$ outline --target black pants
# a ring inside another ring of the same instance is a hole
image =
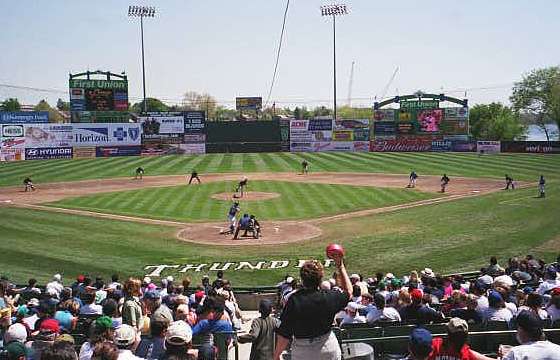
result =
[[[194,178],[195,179],[196,179],[200,185],[201,182],[198,176],[192,176],[192,174],[188,183],[189,184],[191,184]]]

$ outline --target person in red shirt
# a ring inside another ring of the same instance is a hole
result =
[[[468,325],[465,320],[458,318],[452,318],[447,325],[448,338],[444,339],[439,337],[432,340],[432,352],[428,358],[428,360],[488,360],[492,359],[472,350],[466,342],[468,335]]]

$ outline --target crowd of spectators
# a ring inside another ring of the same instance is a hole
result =
[[[251,360],[278,359],[288,350],[293,360],[310,358],[323,359],[340,359],[340,348],[331,331],[333,324],[343,327],[358,323],[366,326],[412,324],[447,323],[448,336],[444,339],[434,338],[425,328],[415,328],[410,335],[409,359],[489,359],[470,349],[467,340],[469,326],[500,322],[517,331],[518,346],[503,354],[506,359],[560,359],[560,347],[544,340],[543,327],[560,323],[560,255],[553,265],[528,256],[524,258],[510,258],[503,267],[494,256],[477,276],[466,279],[462,275],[442,276],[427,268],[398,277],[391,273],[378,273],[369,279],[359,274],[347,275],[342,258],[335,258],[337,270],[330,279],[323,279],[324,270],[319,262],[307,262],[302,267],[298,279],[288,275],[277,285],[279,294],[276,315],[272,303],[265,300],[260,303],[260,317],[254,320],[248,333],[239,337],[239,342],[252,342]],[[18,287],[3,278],[0,282],[0,324],[2,356],[9,359],[213,359],[231,344],[233,332],[240,329],[243,318],[231,285],[219,271],[213,283],[206,275],[198,286],[191,287],[190,278],[177,283],[172,277],[162,278],[157,284],[149,278],[140,279],[130,278],[122,283],[116,274],[106,284],[103,279],[81,275],[71,284],[64,285],[61,275],[57,274],[43,287],[31,278],[26,286]],[[85,342],[75,338],[86,328]]]

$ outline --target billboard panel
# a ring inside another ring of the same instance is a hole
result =
[[[330,119],[312,119],[308,120],[308,130],[311,131],[332,131],[333,129],[333,121]]]
[[[476,152],[477,144],[476,142],[472,141],[463,141],[457,140],[459,141],[452,141],[452,151],[457,152]]]
[[[2,124],[0,130],[0,137],[23,137],[25,133],[24,126],[25,125],[19,124],[12,124],[6,125]]]
[[[290,151],[293,152],[312,152],[313,150],[313,143],[311,142],[297,142],[291,141],[290,144]]]
[[[72,112],[89,111],[128,111],[128,84],[127,80],[76,79],[70,79],[69,83],[70,93],[70,107]]]
[[[389,136],[394,135],[396,130],[396,126],[395,122],[387,121],[376,121],[373,125],[373,129],[374,135],[375,137],[380,136]]]
[[[178,112],[174,113],[169,113],[151,113],[146,116],[139,117],[138,121],[142,127],[142,139],[145,141],[161,141],[173,143],[181,143],[183,140],[183,134],[185,129],[183,113]]]
[[[347,130],[364,129],[368,129],[369,127],[369,120],[365,119],[354,119],[350,120],[336,120],[335,123],[334,130]]]
[[[431,151],[436,152],[447,152],[452,151],[452,141],[448,140],[432,140],[431,147]]]
[[[17,137],[15,138],[2,138],[0,145],[0,161],[16,161],[25,160],[25,137]]]
[[[262,97],[237,97],[236,100],[236,109],[239,110],[260,110],[262,107]]]
[[[73,159],[73,147],[43,147],[41,148],[25,148],[25,160],[35,160],[58,159]]]
[[[369,152],[370,148],[370,141],[354,141],[354,151],[357,152]]]
[[[95,158],[96,156],[96,147],[74,147],[73,150],[73,158],[76,159],[86,159]]]
[[[371,151],[376,152],[425,152],[431,150],[432,142],[430,139],[412,138],[402,138],[398,139],[391,140],[383,139],[377,139],[371,142]]]
[[[104,146],[96,147],[96,152],[95,150],[96,157],[108,157],[131,156],[139,156],[141,153],[142,147],[139,145],[135,146]]]
[[[342,141],[346,142],[355,140],[354,139],[354,132],[351,130],[336,130],[332,132],[333,136],[332,137],[333,141]]]
[[[181,144],[179,145],[179,149],[184,151],[184,154],[205,154],[206,152],[206,148],[205,143],[200,143],[196,144]]]
[[[46,111],[22,111],[8,112],[0,111],[0,124],[20,124],[43,123],[49,123],[49,113]]]
[[[455,107],[453,108],[445,108],[444,110],[445,112],[444,116],[446,120],[450,120],[463,121],[468,119],[468,115],[469,113],[468,108],[464,107]]]
[[[430,109],[428,110],[422,110],[417,112],[417,119],[420,126],[420,132],[429,133],[438,133],[440,130],[440,125],[443,120],[443,109]]]
[[[316,152],[330,151],[337,152],[350,152],[354,151],[354,141],[348,141],[344,142],[340,141],[333,141],[331,142],[317,142],[312,145],[314,146],[313,151]]]
[[[206,132],[205,127],[206,120],[206,116],[204,111],[185,111],[184,114],[184,134],[203,134]]]
[[[382,109],[378,110],[374,110],[374,120],[377,121],[394,121],[395,119],[395,109]]]
[[[560,142],[556,141],[555,142],[537,141],[510,141],[506,142],[501,142],[501,152],[526,153],[532,153],[555,154],[560,154]]]
[[[202,143],[206,142],[206,134],[185,134],[183,138],[184,139],[184,143]]]
[[[25,140],[27,148],[45,148],[68,147],[73,146],[74,139],[73,136],[73,126],[70,124],[37,124],[35,125],[25,125]]]
[[[417,133],[418,125],[418,123],[414,121],[408,121],[404,122],[405,121],[396,123],[396,132],[400,135],[413,135]]]
[[[477,141],[477,150],[478,152],[491,153],[500,153],[501,151],[501,145],[500,141]]]
[[[73,142],[75,147],[102,146],[113,146],[136,145],[141,145],[141,138],[142,130],[140,124],[134,123],[110,123],[106,124],[73,124],[74,130],[74,137]]]

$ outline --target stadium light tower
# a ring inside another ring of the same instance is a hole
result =
[[[143,24],[143,18],[148,17],[154,17],[156,12],[156,8],[149,6],[137,6],[131,5],[128,9],[128,17],[140,17],[141,41],[142,65],[143,91],[143,108],[144,112],[147,112],[146,89],[145,72],[144,47]]]
[[[334,119],[336,122],[337,114],[337,95],[336,72],[336,17],[346,15],[348,14],[348,10],[346,4],[334,4],[330,5],[321,6],[321,16],[331,16],[333,25],[333,85],[334,97],[333,101],[334,109]]]

